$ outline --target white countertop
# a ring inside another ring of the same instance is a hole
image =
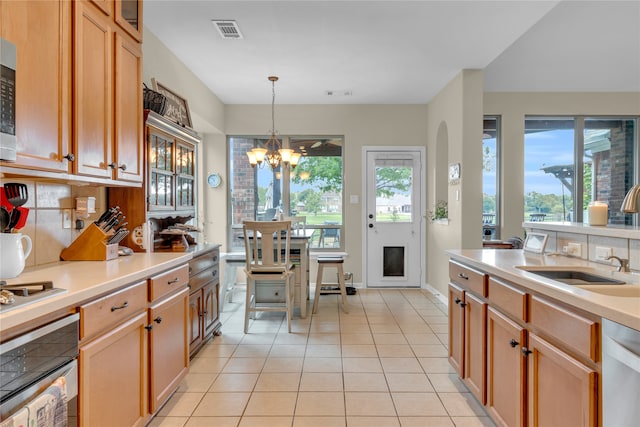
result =
[[[610,286],[629,286],[640,287],[640,275],[633,273],[617,273],[614,268],[572,257],[534,254],[527,253],[522,250],[502,249],[488,249],[466,250],[447,250],[451,258],[539,293],[561,301],[599,316],[628,326],[640,331],[640,297],[626,297],[604,295],[542,277],[516,267],[525,266],[529,267],[542,266],[554,267],[571,266],[594,269],[594,273],[608,276],[625,281],[626,285],[606,285]]]
[[[7,280],[7,284],[19,284],[44,281],[52,281],[56,288],[66,289],[67,291],[11,310],[0,314],[0,330],[6,330],[50,313],[69,307],[77,306],[80,302],[88,300],[110,292],[126,285],[134,283],[161,272],[186,263],[192,258],[193,254],[189,252],[160,252],[158,253],[137,253],[107,261],[71,261],[59,262],[39,267],[28,268],[17,278]]]

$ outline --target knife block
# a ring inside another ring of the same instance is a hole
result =
[[[104,232],[92,222],[83,233],[66,248],[61,252],[60,257],[63,261],[82,260],[104,261],[118,258],[118,243],[107,244],[106,239],[111,235]]]

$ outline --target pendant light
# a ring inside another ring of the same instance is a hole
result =
[[[274,170],[278,168],[281,162],[285,166],[291,166],[292,170],[298,164],[301,154],[291,149],[282,148],[282,144],[276,137],[274,113],[275,107],[275,83],[279,78],[276,76],[269,76],[268,80],[272,82],[272,124],[271,135],[265,144],[263,148],[254,148],[246,153],[252,167],[255,167],[256,164],[261,166],[264,161]]]

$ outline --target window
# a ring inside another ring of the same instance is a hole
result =
[[[283,147],[288,147],[304,154],[293,171],[285,167],[273,170],[267,165],[251,168],[245,152],[257,146],[263,146],[268,137],[229,137],[229,178],[230,222],[229,243],[228,247],[235,251],[242,251],[245,245],[240,238],[243,220],[271,220],[281,213],[285,216],[306,216],[306,229],[313,232],[310,241],[311,248],[332,251],[344,249],[343,214],[343,161],[342,156],[343,138],[331,136],[315,137],[281,137]]]
[[[499,210],[499,172],[498,167],[500,163],[499,155],[500,153],[500,117],[494,117],[484,116],[482,149],[483,155],[483,214],[482,218],[483,230],[483,238],[486,240],[500,239],[499,223],[500,225]]]
[[[632,224],[632,216],[623,214],[619,210],[626,193],[633,185],[636,172],[637,118],[578,117],[527,117],[525,121],[525,178],[524,182],[525,204],[525,221],[565,221],[580,222],[587,220],[588,204],[595,201],[607,203],[609,207],[609,224]]]

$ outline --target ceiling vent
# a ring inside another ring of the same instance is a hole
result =
[[[223,39],[242,39],[243,37],[237,24],[235,20],[212,20],[212,22],[216,28],[218,32]]]
[[[347,96],[352,96],[353,94],[351,90],[328,90],[324,93],[328,96],[336,97]]]

